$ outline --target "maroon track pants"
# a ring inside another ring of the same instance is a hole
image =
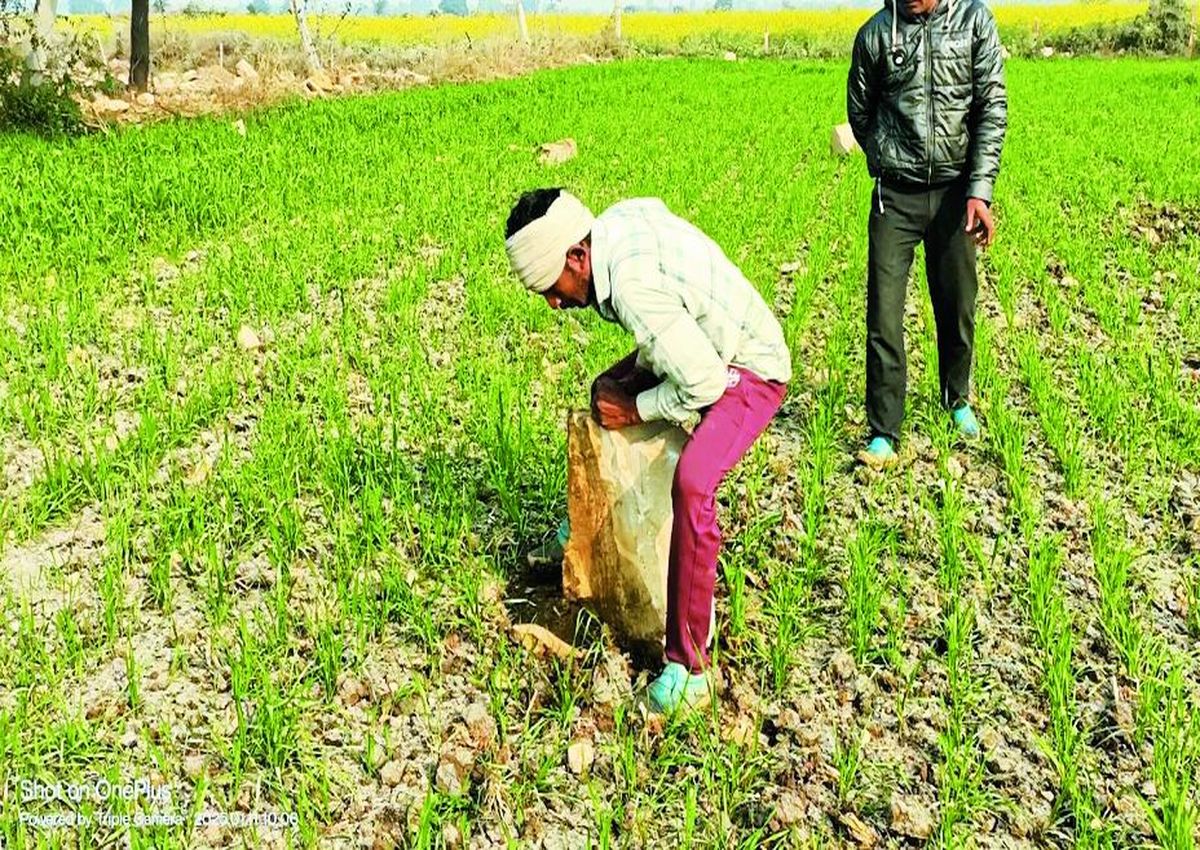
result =
[[[673,484],[673,520],[667,594],[666,658],[681,664],[694,673],[708,667],[707,649],[721,532],[718,526],[715,495],[720,482],[744,455],[778,410],[786,392],[786,384],[764,380],[748,370],[730,367],[730,385],[720,399],[707,410],[680,454]]]

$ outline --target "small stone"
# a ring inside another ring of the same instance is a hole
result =
[[[435,779],[437,787],[439,790],[452,795],[458,795],[462,790],[462,782],[455,765],[442,761],[437,768]]]
[[[243,324],[239,329],[237,336],[237,343],[240,348],[245,351],[251,351],[261,349],[262,343],[258,335],[250,326]]]
[[[464,781],[473,766],[474,756],[470,750],[460,747],[455,747],[442,753],[435,775],[435,781],[438,789],[445,793],[457,796],[462,793]]]
[[[793,732],[799,731],[803,727],[803,722],[798,712],[792,708],[785,708],[780,711],[775,723],[781,729]]]
[[[810,721],[815,717],[817,712],[815,698],[809,694],[803,694],[797,698],[795,705],[795,710],[801,721]]]
[[[477,702],[470,705],[464,714],[464,720],[473,742],[478,749],[486,747],[495,741],[497,734],[497,726],[485,702]]]
[[[360,681],[347,675],[341,682],[338,689],[339,699],[345,706],[352,706],[357,704],[363,697],[365,689]]]
[[[578,147],[576,141],[572,138],[565,138],[560,140],[543,144],[539,148],[538,159],[541,164],[552,165],[568,161],[578,155]]]
[[[902,835],[912,838],[927,839],[931,836],[935,826],[934,820],[929,808],[918,799],[894,794],[891,801],[891,807],[892,829]]]
[[[1044,58],[1049,58],[1053,57],[1055,53],[1055,49],[1051,46],[1044,46],[1041,51],[1041,56]]]
[[[233,128],[240,136],[245,137],[247,132],[245,124],[243,119],[239,118],[232,123]]]
[[[852,813],[846,813],[841,816],[841,822],[855,842],[861,847],[871,847],[875,845],[878,839],[876,834],[872,827],[863,821],[856,815]]]
[[[759,726],[749,714],[740,714],[728,730],[728,739],[742,747],[750,747],[758,738]]]
[[[512,630],[523,647],[539,656],[551,654],[558,656],[561,660],[570,660],[575,654],[574,648],[542,626],[535,624],[520,624],[512,626]]]
[[[567,755],[569,769],[577,776],[582,776],[590,767],[594,761],[594,746],[590,739],[578,739],[568,747]]]
[[[856,666],[853,658],[849,653],[844,650],[836,651],[830,660],[830,668],[833,672],[836,678],[844,682],[852,681],[856,672]]]
[[[725,61],[737,61],[737,54],[733,51],[724,51],[723,57]]]
[[[804,819],[806,812],[806,806],[804,800],[797,794],[791,791],[785,791],[781,796],[775,807],[775,818],[781,827],[786,827],[800,822]]]
[[[383,784],[388,787],[395,787],[401,783],[403,775],[403,768],[400,762],[395,760],[391,760],[384,764],[380,771],[380,779]]]
[[[605,655],[601,663],[597,665],[593,677],[593,702],[598,705],[612,705],[630,697],[632,693],[632,686],[628,670],[624,660],[619,654],[610,652]]]
[[[183,763],[183,769],[186,776],[193,781],[199,778],[205,772],[206,768],[205,760],[203,756],[196,754],[185,756]]]

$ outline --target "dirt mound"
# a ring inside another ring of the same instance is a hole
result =
[[[160,63],[155,69],[147,93],[126,92],[123,85],[130,72],[127,58],[111,58],[82,82],[81,91],[92,92],[79,100],[88,124],[96,128],[123,123],[139,123],[165,118],[242,112],[290,99],[316,99],[331,96],[397,90],[436,83],[492,80],[522,75],[538,69],[600,62],[622,55],[620,48],[590,40],[565,38],[548,40],[525,47],[503,40],[463,45],[428,46],[402,51],[347,52],[331,57],[324,69],[309,73],[294,54],[299,49],[277,42],[248,43],[243,56],[221,51],[216,55],[200,49],[181,52],[181,64]]]

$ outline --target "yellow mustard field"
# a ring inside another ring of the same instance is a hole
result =
[[[649,44],[669,45],[715,33],[748,35],[768,32],[774,37],[851,38],[871,10],[792,10],[765,12],[634,13],[623,16],[622,29],[624,37]],[[502,15],[385,17],[346,17],[313,15],[314,28],[322,35],[353,42],[374,41],[390,44],[436,43],[466,38],[475,39],[515,33],[515,18]],[[1146,3],[1080,3],[1051,6],[1017,5],[993,9],[1003,32],[1050,32],[1101,23],[1116,23],[1131,19],[1146,9]],[[198,34],[227,31],[262,37],[293,37],[295,26],[289,15],[246,15],[152,16],[151,27],[161,32],[167,29]],[[529,15],[529,30],[534,34],[592,36],[609,26],[609,18],[602,15]],[[99,24],[107,22],[102,17],[87,19]]]

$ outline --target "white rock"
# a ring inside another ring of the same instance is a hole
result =
[[[262,347],[262,343],[257,333],[249,326],[243,324],[240,328],[237,335],[237,343],[240,348],[247,351],[257,350]]]
[[[237,63],[235,67],[236,74],[248,83],[253,85],[259,83],[261,78],[256,69],[245,59],[240,59]]]
[[[594,747],[590,739],[582,738],[572,743],[568,748],[567,755],[569,769],[577,776],[582,776],[590,767],[594,761]]]

